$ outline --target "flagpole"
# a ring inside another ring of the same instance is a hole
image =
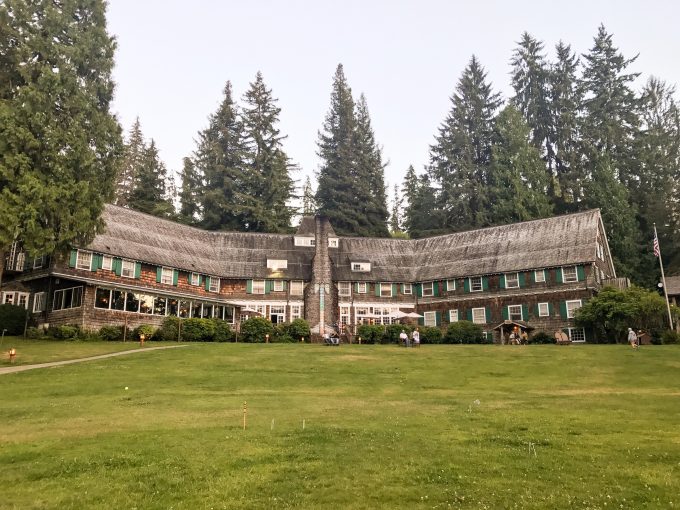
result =
[[[663,265],[660,247],[658,240],[658,236],[656,226],[654,222],[653,226],[654,226],[655,251],[658,252],[658,256],[660,265],[662,281],[667,308],[670,329],[673,330],[673,324],[669,301],[668,297]]]

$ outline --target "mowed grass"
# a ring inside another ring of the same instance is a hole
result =
[[[321,508],[677,508],[680,504],[680,348],[673,346],[643,347],[638,353],[625,346],[426,346],[408,350],[394,346],[359,346],[196,344],[185,348],[145,352],[122,357],[0,376],[0,479],[2,508],[150,508],[154,509]],[[242,427],[244,400],[248,409],[246,431]]]

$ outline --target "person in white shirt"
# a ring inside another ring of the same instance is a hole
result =
[[[637,349],[638,347],[638,338],[635,332],[632,328],[628,328],[628,341],[630,344],[632,348]]]
[[[412,338],[414,346],[415,347],[419,347],[420,343],[420,337],[418,328],[417,328],[413,331],[412,336]]]
[[[400,340],[400,343],[404,345],[404,346],[408,346],[409,341],[408,340],[408,336],[405,331],[406,330],[402,330],[399,336]]]

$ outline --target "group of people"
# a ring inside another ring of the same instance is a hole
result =
[[[526,331],[518,332],[520,331],[513,330],[509,336],[509,341],[510,345],[528,345],[528,335]]]
[[[399,336],[401,344],[402,344],[406,347],[419,347],[420,343],[420,335],[417,327],[411,334],[411,336],[408,335],[405,330],[402,330]]]

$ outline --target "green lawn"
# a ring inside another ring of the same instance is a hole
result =
[[[592,508],[678,508],[680,504],[680,346],[643,347],[638,353],[625,346],[428,346],[408,350],[394,346],[358,346],[194,344],[186,348],[146,352],[123,357],[0,376],[0,508],[212,509],[231,508]],[[248,429],[242,431],[243,401],[248,402]]]

